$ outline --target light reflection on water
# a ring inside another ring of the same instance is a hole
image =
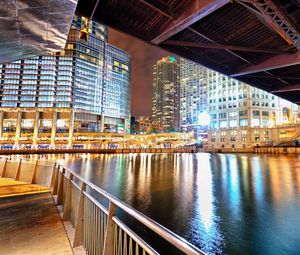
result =
[[[278,254],[295,255],[300,253],[300,161],[298,157],[242,154],[213,154],[200,153],[196,154],[140,154],[118,155],[101,155],[81,158],[70,158],[66,159],[67,164],[93,182],[183,237],[210,254]]]

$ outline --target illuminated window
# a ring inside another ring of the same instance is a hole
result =
[[[259,116],[260,115],[260,111],[256,110],[253,110],[253,116]]]
[[[242,126],[248,126],[248,119],[241,119],[239,120],[239,124],[242,128]]]

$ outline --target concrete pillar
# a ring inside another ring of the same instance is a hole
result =
[[[101,133],[104,132],[104,120],[105,118],[103,114],[101,116],[100,127],[100,131]]]
[[[4,112],[2,111],[0,111],[0,137],[4,136],[3,135],[3,126]]]
[[[55,144],[56,131],[57,125],[57,113],[55,110],[53,113],[52,121],[51,136],[51,146],[52,148]]]
[[[33,143],[34,147],[36,146],[39,133],[38,131],[39,129],[39,122],[40,112],[38,111],[36,111],[35,116],[34,126],[33,139]]]
[[[21,111],[17,111],[16,129],[15,136],[15,144],[14,144],[15,146],[19,145],[19,141],[21,134],[21,127],[22,117],[22,113]]]
[[[71,112],[69,126],[69,133],[68,144],[68,148],[72,148],[73,144],[74,128],[75,116],[75,112],[72,110]]]
[[[129,123],[125,117],[124,122],[124,134],[129,134],[128,129],[130,126],[130,121]]]

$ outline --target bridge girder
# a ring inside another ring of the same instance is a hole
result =
[[[167,0],[163,1],[157,0],[101,0],[95,12],[94,19],[115,29],[126,33],[178,55],[186,58],[222,73],[233,77],[239,80],[270,92],[277,91],[288,86],[293,86],[299,83],[300,63],[299,54],[300,8],[299,1],[269,0],[207,0],[203,1],[197,0]],[[90,17],[96,3],[83,0],[79,0],[77,11],[81,14]],[[294,102],[300,102],[300,91],[294,89],[293,93],[285,92],[280,92],[285,98]]]
[[[229,2],[229,0],[195,0],[190,3],[185,10],[181,13],[179,17],[170,23],[166,29],[160,30],[156,36],[151,41],[152,43],[157,45],[163,42],[179,32],[186,28],[220,8]]]

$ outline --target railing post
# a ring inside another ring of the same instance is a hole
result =
[[[84,193],[86,190],[86,185],[83,181],[82,183],[80,197],[78,208],[77,216],[75,226],[75,231],[73,243],[73,248],[77,247],[81,245],[82,245],[83,241],[84,220]]]
[[[21,166],[22,158],[20,158],[18,163],[17,170],[15,178],[15,180],[19,180],[20,178]]]
[[[70,172],[69,176],[66,189],[65,201],[63,211],[63,221],[69,220],[68,219],[70,214],[71,200],[71,187],[73,178],[73,174],[71,173]]]
[[[62,205],[63,203],[63,193],[64,177],[65,170],[63,167],[62,172],[59,172],[58,180],[58,184],[57,201],[57,205]]]
[[[32,184],[36,184],[37,182],[37,169],[38,159],[37,159],[34,166],[32,179],[31,182]]]
[[[113,218],[116,214],[116,208],[113,202],[110,199],[108,215],[108,219],[105,236],[104,242],[104,246],[103,255],[113,255],[114,253],[114,249],[115,225]]]
[[[52,191],[53,192],[55,184],[57,174],[57,170],[56,161],[53,166],[51,180],[50,184],[50,188]]]
[[[55,168],[54,181],[52,194],[55,195],[57,195],[58,189],[58,178],[60,169],[60,165],[56,165]]]
[[[0,177],[5,177],[5,170],[7,162],[7,158],[5,158],[5,159],[1,173]]]

